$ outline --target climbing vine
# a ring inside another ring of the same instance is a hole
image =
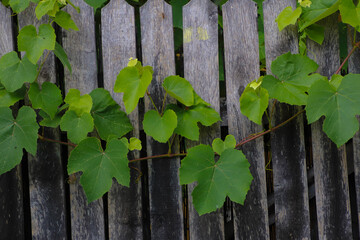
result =
[[[303,110],[279,125],[272,127],[236,143],[234,136],[229,135],[223,140],[215,138],[211,146],[201,144],[190,149],[185,153],[175,153],[171,151],[174,140],[178,136],[195,141],[199,140],[199,125],[210,126],[221,120],[220,115],[195,92],[189,81],[179,76],[169,76],[164,79],[162,85],[166,94],[161,108],[157,108],[148,89],[153,77],[153,70],[151,66],[144,66],[136,59],[130,59],[128,65],[120,71],[115,82],[113,92],[123,93],[124,113],[106,89],[98,88],[87,94],[83,94],[77,89],[71,89],[63,97],[60,88],[51,82],[38,83],[38,76],[51,50],[71,73],[72,69],[64,49],[57,42],[53,22],[66,30],[79,30],[69,14],[61,9],[67,4],[79,11],[81,10],[68,0],[31,0],[36,4],[35,13],[39,20],[47,14],[50,23],[41,25],[37,28],[32,25],[25,26],[19,32],[17,39],[17,50],[24,53],[22,58],[14,51],[4,54],[0,60],[0,158],[0,175],[20,164],[24,149],[32,155],[36,155],[38,139],[68,145],[73,147],[68,160],[68,174],[82,172],[80,181],[89,202],[101,198],[111,187],[113,177],[123,186],[129,186],[130,180],[129,162],[168,157],[183,156],[180,170],[180,184],[188,184],[196,181],[197,185],[192,193],[194,206],[200,215],[213,211],[222,206],[227,195],[232,201],[243,204],[252,180],[248,161],[242,151],[236,149],[244,144],[273,131],[305,112],[309,124],[324,116],[323,130],[332,141],[339,147],[348,141],[360,127],[356,116],[360,114],[360,74],[337,75],[342,67],[329,79],[315,72],[319,66],[306,55],[306,38],[321,44],[324,38],[324,28],[316,23],[329,15],[340,12],[341,20],[355,29],[355,34],[360,28],[360,4],[355,5],[351,0],[299,0],[297,9],[285,8],[276,20],[280,31],[290,25],[298,25],[300,54],[287,53],[280,56],[271,63],[271,72],[275,75],[267,75],[250,82],[239,99],[241,112],[254,122],[261,125],[264,113],[271,120],[267,113],[269,99],[293,105],[305,106]],[[128,159],[128,152],[141,150],[142,146],[140,139],[124,137],[134,129],[127,115],[137,108],[140,98],[148,97],[154,108],[145,113],[142,125],[145,133],[160,143],[168,143],[169,151],[160,155],[136,159]],[[69,142],[63,142],[53,139],[49,139],[39,134],[39,127],[58,128],[67,133]],[[2,0],[3,5],[11,8],[15,15],[29,7],[30,0]],[[95,9],[103,5],[105,1],[91,0],[84,0]],[[177,104],[165,104],[167,95],[177,100]],[[360,47],[360,43],[354,41],[352,50],[347,58]],[[11,106],[24,99],[25,104],[16,110]],[[88,134],[95,131],[97,137],[89,137]]]

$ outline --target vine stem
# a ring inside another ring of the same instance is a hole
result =
[[[161,158],[168,158],[180,156],[185,156],[188,154],[186,153],[178,153],[172,154],[167,153],[167,154],[158,155],[146,157],[134,159],[133,160],[129,160],[129,162],[136,162],[145,160]]]
[[[44,58],[40,65],[39,69],[36,76],[35,81],[37,82],[39,75],[42,69],[44,64],[48,57],[50,53],[50,51],[47,51],[47,53]]]
[[[38,135],[39,139],[43,141],[45,141],[57,143],[64,145],[75,147],[78,145],[72,143],[59,141],[60,140],[50,139],[45,137],[39,134]]]
[[[155,104],[153,100],[149,91],[147,90],[146,89],[146,93],[150,100],[156,111],[160,114],[160,113]]]
[[[355,43],[352,49],[345,59],[344,60],[338,69],[335,73],[336,74],[338,74],[341,70],[344,65],[348,60],[352,54],[353,54],[356,49],[356,48],[360,48],[360,42],[356,42],[358,43]]]

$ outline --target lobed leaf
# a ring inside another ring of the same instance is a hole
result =
[[[54,51],[53,51],[56,57],[60,60],[63,65],[63,66],[67,67],[71,75],[72,73],[72,68],[67,56],[66,52],[64,50],[61,45],[56,42],[55,43],[55,47]]]
[[[85,94],[82,96],[80,96],[80,91],[77,89],[70,89],[64,100],[69,106],[69,110],[71,110],[75,112],[78,116],[80,116],[85,113],[90,113],[93,104],[91,96],[87,94]]]
[[[168,94],[186,106],[192,106],[194,103],[194,92],[193,88],[190,83],[186,79],[179,76],[168,76],[168,77],[164,79],[164,81],[162,85]]]
[[[143,123],[143,127],[146,134],[152,137],[157,141],[163,143],[167,142],[173,133],[177,125],[177,116],[173,110],[169,109],[167,109],[162,116],[156,111],[155,110],[151,110],[145,113]]]
[[[227,149],[234,149],[236,145],[236,140],[234,136],[232,135],[227,135],[224,141],[223,141],[219,138],[215,138],[212,143],[212,147],[213,151],[219,154],[220,155]]]
[[[300,16],[302,12],[302,8],[300,7],[298,7],[294,10],[293,11],[291,6],[288,6],[279,14],[275,21],[277,22],[279,31],[282,31],[286,26],[291,25],[295,25],[295,24],[297,20]]]
[[[61,119],[60,124],[60,129],[63,131],[67,131],[67,135],[70,140],[74,143],[76,144],[86,138],[88,133],[92,131],[93,131],[94,126],[94,122],[92,116],[88,113],[84,113],[80,116],[77,115],[76,112],[72,111],[73,110],[68,110],[63,116]]]
[[[73,30],[77,31],[79,30],[77,26],[73,20],[72,21],[71,15],[64,11],[61,10],[56,13],[54,20],[59,26],[67,30],[73,29]],[[56,50],[56,47],[55,48]]]

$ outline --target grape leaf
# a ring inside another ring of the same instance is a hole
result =
[[[95,9],[99,8],[104,5],[107,1],[108,0],[85,0],[85,1],[87,4]]]
[[[158,112],[154,110],[151,110],[145,113],[143,123],[143,127],[146,134],[149,135],[159,142],[164,143],[170,138],[174,131],[177,125],[177,117],[174,111],[170,109],[168,109],[164,112],[163,116],[160,116]]]
[[[66,53],[62,47],[61,45],[56,42],[55,43],[55,47],[54,51],[53,51],[56,56],[61,62],[63,65],[67,67],[71,75],[72,73],[72,69]]]
[[[0,78],[1,84],[5,87],[8,92],[13,92],[21,88],[25,82],[31,83],[35,81],[37,74],[37,65],[33,64],[25,57],[21,60],[19,58],[16,52],[12,51],[4,55],[0,60]]]
[[[85,94],[82,96],[80,96],[80,91],[77,89],[70,89],[64,100],[66,102],[65,103],[69,104],[69,110],[71,110],[75,112],[78,116],[80,116],[84,113],[90,113],[92,106],[93,105],[91,96],[87,94]]]
[[[63,116],[61,119],[60,124],[60,129],[63,131],[68,131],[67,135],[70,140],[74,143],[76,144],[86,138],[88,133],[92,131],[94,127],[94,124],[92,116],[88,113],[84,113],[80,116],[77,115],[76,112],[72,111],[73,110],[68,110]]]
[[[308,102],[306,106],[306,113],[309,124],[317,120],[323,115],[326,117],[323,126],[323,130],[332,141],[339,147],[349,140],[359,128],[359,123],[355,116],[360,114],[360,74],[347,74],[342,80],[340,84],[337,88],[327,80],[319,80],[314,83],[309,90],[309,95]]]
[[[123,97],[123,101],[125,106],[126,112],[129,114],[134,110],[139,100],[139,99],[143,97],[150,83],[151,83],[153,71],[151,67],[147,66],[143,67],[141,65],[129,66],[122,69],[117,77],[114,87],[114,92],[122,92],[124,93]]]
[[[141,140],[139,140],[139,139],[135,137],[131,137],[129,141],[129,150],[133,151],[134,150],[140,150],[142,149]]]
[[[9,0],[9,4],[11,8],[15,13],[19,13],[23,11],[29,6],[30,0]]]
[[[39,115],[44,119],[42,120],[38,123],[42,126],[54,128],[56,128],[60,125],[61,117],[59,114],[56,114],[53,118],[53,119],[45,112],[42,110],[40,110],[39,113]]]
[[[309,76],[309,74],[315,71],[319,66],[312,60],[306,56],[302,56],[298,54],[294,55],[290,53],[287,53],[282,55],[277,58],[272,62],[271,67],[272,73],[276,75],[278,79],[271,75],[268,75],[263,78],[262,86],[268,90],[269,96],[270,98],[274,98],[282,102],[294,105],[306,105],[308,95],[306,93],[306,92],[313,82],[320,78],[324,78],[318,74],[313,74]]]
[[[28,91],[29,98],[32,104],[33,108],[37,109],[41,109],[47,113],[51,118],[52,119],[54,118],[56,113],[57,113],[58,107],[63,101],[62,100],[61,90],[54,84],[49,82],[43,82],[42,87],[41,91],[37,83],[32,83],[30,86],[29,93]]]
[[[307,36],[312,40],[316,42],[321,45],[324,39],[324,34],[325,30],[323,26],[317,24],[313,24],[309,26],[304,30],[306,34],[306,36]]]
[[[26,88],[24,84],[22,87],[14,92],[9,92],[2,87],[0,90],[0,107],[7,107],[11,106],[20,100],[22,100],[24,97],[26,93]]]
[[[360,30],[360,4],[358,3],[356,7],[354,3],[352,0],[340,0],[339,11],[340,9],[341,18],[343,23],[346,23],[354,27],[355,29]]]
[[[38,20],[39,20],[48,12],[52,10],[53,10],[54,6],[56,2],[56,0],[41,0],[38,4],[36,8],[35,9],[35,13]]]
[[[101,146],[101,142],[95,138],[86,138],[85,140],[81,141],[77,147],[70,153],[67,169],[68,169],[68,174],[76,173],[74,172],[82,171],[80,182],[86,194],[88,202],[91,202],[98,199],[110,189],[112,184],[112,178],[115,177],[118,183],[128,187],[130,182],[130,173],[127,156],[128,150],[125,144],[121,140],[113,139],[107,142],[106,148],[105,152]]]
[[[275,21],[277,22],[279,31],[282,31],[286,26],[291,25],[295,25],[295,24],[297,20],[300,16],[302,12],[302,8],[300,7],[298,7],[293,11],[291,6],[288,6],[279,14]]]
[[[91,112],[94,119],[94,123],[97,130],[100,136],[103,140],[107,140],[110,135],[113,135],[119,138],[132,130],[133,128],[128,117],[124,112],[120,110],[120,106],[113,100],[110,94],[107,90],[100,88],[93,90],[90,94],[93,100],[93,106]]]
[[[39,35],[36,29],[33,25],[28,25],[22,28],[19,33],[18,38],[18,47],[19,51],[25,51],[28,59],[35,65],[42,55],[45,49],[50,50],[55,50],[55,41],[56,37],[54,29],[52,28],[50,24],[42,24],[39,28]]]
[[[173,104],[169,104],[166,109],[172,109],[176,113],[177,117],[177,126],[174,131],[176,133],[191,140],[195,141],[199,140],[199,131],[198,122],[205,126],[210,126],[218,121],[221,121],[220,115],[213,109],[203,104],[194,105],[185,109],[181,108],[178,106]]]
[[[22,158],[23,152],[23,148],[32,155],[36,155],[37,149],[37,145],[38,131],[39,127],[36,121],[36,114],[33,109],[24,105],[19,111],[15,120],[12,114],[12,110],[6,107],[0,109],[0,156],[1,154],[0,163],[0,175],[10,170],[18,164],[19,164]]]
[[[227,149],[234,149],[236,145],[236,141],[234,136],[232,135],[227,135],[224,141],[223,141],[219,138],[215,138],[212,143],[212,147],[213,151],[219,154],[220,155]]]
[[[248,84],[241,96],[239,102],[240,100],[240,109],[242,113],[246,116],[252,121],[260,125],[262,124],[262,117],[264,113],[268,106],[269,96],[268,91],[264,88],[260,86],[262,82],[262,77],[261,77],[257,80],[255,80]],[[254,83],[259,84],[254,86]]]
[[[214,153],[210,146],[204,145],[199,145],[189,149],[187,156],[181,161],[180,176],[180,184],[189,184],[196,181],[199,182],[192,193],[194,207],[200,215],[214,211],[222,206],[227,195],[232,201],[243,204],[247,193],[250,188],[252,177],[249,168],[250,165],[241,151],[233,149],[227,149],[222,152],[219,160],[215,163],[214,157]]]
[[[192,106],[194,103],[194,92],[193,88],[190,83],[185,79],[179,76],[168,76],[168,77],[164,79],[164,81],[162,85],[169,95],[173,97],[177,100],[183,104],[187,106]]]
[[[54,20],[59,26],[67,30],[73,29],[73,30],[77,31],[79,30],[77,26],[73,20],[71,19],[71,15],[64,11],[61,10],[56,13]],[[55,48],[56,50],[56,47]]]

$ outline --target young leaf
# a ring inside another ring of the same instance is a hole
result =
[[[84,113],[80,116],[77,115],[74,111],[70,110],[68,110],[63,116],[61,119],[60,124],[60,129],[63,131],[68,131],[67,135],[70,140],[74,143],[76,144],[86,138],[88,133],[92,131],[94,127],[94,124],[92,116],[88,113]]]
[[[9,0],[9,4],[11,8],[15,13],[19,13],[23,11],[29,6],[30,0]]]
[[[60,89],[54,84],[49,82],[43,82],[42,87],[41,91],[37,83],[32,83],[29,90],[28,95],[34,109],[41,109],[47,113],[50,117],[52,119],[54,118],[56,113],[57,113],[58,107],[63,101],[62,102],[62,97]]]
[[[323,115],[326,117],[323,126],[323,130],[332,141],[339,147],[348,141],[355,133],[359,128],[359,123],[355,116],[360,114],[360,74],[349,74],[343,78],[340,84],[337,88],[328,81],[326,80],[320,80],[314,83],[309,90],[309,96],[306,111],[308,122],[311,123],[317,120]]]
[[[232,135],[227,135],[224,141],[223,141],[219,138],[215,138],[212,143],[212,147],[213,151],[219,154],[220,155],[227,149],[234,149],[236,145],[236,141],[234,136]]]
[[[14,120],[11,109],[7,108],[0,108],[0,156],[1,154],[0,163],[0,175],[10,170],[18,164],[19,164],[22,158],[23,152],[23,148],[32,155],[36,155],[37,150],[37,146],[38,130],[39,127],[36,121],[36,114],[32,108],[24,106],[18,111],[18,116]]]
[[[214,153],[210,146],[204,145],[199,145],[189,149],[187,156],[181,161],[180,176],[180,184],[188,184],[197,181],[198,183],[192,193],[194,207],[200,215],[214,211],[222,206],[227,195],[232,201],[243,204],[247,193],[250,188],[252,177],[249,168],[250,165],[242,152],[234,149],[227,149],[222,152],[219,160],[215,163],[214,157]]]
[[[52,28],[50,24],[42,24],[39,28],[39,35],[36,29],[33,25],[29,25],[22,28],[19,33],[18,38],[18,47],[19,51],[25,51],[28,59],[35,65],[42,55],[45,49],[50,50],[55,50],[55,41],[56,37],[54,29]]]
[[[94,123],[97,130],[100,136],[103,140],[107,140],[110,135],[113,135],[119,138],[132,130],[133,128],[128,117],[124,112],[120,110],[120,106],[113,100],[110,94],[107,90],[100,88],[93,90],[90,94],[93,100],[93,106],[91,112],[94,119]]]
[[[91,202],[98,199],[110,189],[112,184],[112,178],[115,177],[118,183],[128,187],[130,180],[130,173],[127,156],[128,150],[125,144],[121,140],[113,139],[109,141],[106,146],[106,150],[104,151],[101,146],[101,142],[95,138],[87,138],[79,143],[79,144],[70,154],[67,167],[69,175],[82,170],[82,175],[80,179],[80,182],[86,194],[88,202]]]
[[[56,0],[41,0],[37,6],[35,10],[35,13],[38,20],[40,20],[45,14],[53,9],[56,2]]]
[[[164,88],[170,96],[174,97],[177,100],[183,104],[187,106],[192,106],[194,103],[194,95],[193,93],[194,91],[190,83],[185,79],[179,76],[170,76],[166,78],[165,77],[163,84],[162,84]]]
[[[73,29],[73,30],[77,31],[79,30],[75,23],[71,18],[71,15],[64,11],[61,10],[56,13],[54,20],[59,26],[67,30]]]
[[[0,90],[0,107],[9,107],[11,106],[20,100],[22,100],[24,97],[26,93],[26,88],[24,84],[22,87],[14,92],[8,92],[7,90],[3,89]]]
[[[8,92],[13,92],[21,88],[25,82],[31,83],[35,81],[37,74],[37,65],[33,64],[25,57],[21,60],[18,57],[17,53],[13,51],[6,54],[0,59],[0,78],[1,84],[5,87]]]
[[[66,53],[62,47],[61,45],[56,42],[55,43],[55,47],[54,51],[53,51],[56,57],[60,60],[63,65],[67,67],[71,75],[72,73],[72,69]]]
[[[170,109],[168,109],[164,112],[163,116],[160,116],[158,112],[154,110],[151,110],[145,113],[143,123],[143,127],[146,134],[149,135],[159,142],[164,143],[170,138],[174,131],[177,125],[177,117],[174,111]]]
[[[341,18],[343,23],[346,23],[359,30],[360,24],[360,4],[358,3],[356,7],[354,3],[352,0],[340,0],[339,11],[340,9]]]
[[[90,113],[90,112],[92,108],[92,99],[90,95],[86,94],[85,94],[82,96],[80,96],[80,91],[77,89],[70,89],[64,100],[66,102],[65,103],[69,104],[69,110],[71,110],[75,112],[78,116],[80,116],[84,113]]]
[[[139,138],[131,137],[129,141],[129,147],[128,147],[130,151],[136,150],[140,150],[142,149],[141,140],[137,139]]]
[[[286,26],[291,25],[295,25],[295,24],[297,20],[300,16],[302,12],[302,8],[300,7],[298,7],[293,11],[291,6],[287,7],[278,15],[278,16],[275,21],[277,22],[279,31],[282,31]]]
[[[152,74],[153,72],[151,67],[131,66],[133,67],[126,67],[122,69],[117,77],[114,88],[114,92],[124,92],[123,99],[125,105],[126,111],[129,114],[134,110],[139,100],[139,99],[143,97],[152,79]]]

